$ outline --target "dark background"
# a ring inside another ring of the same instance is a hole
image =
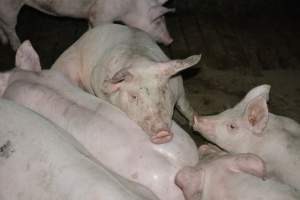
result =
[[[271,84],[271,90],[270,111],[278,114],[289,116],[300,122],[300,5],[299,0],[202,0],[175,0],[167,2],[166,7],[176,7],[176,14],[168,14],[166,18],[169,31],[174,39],[173,43],[168,47],[161,46],[168,56],[172,58],[182,58],[194,54],[202,53],[203,57],[200,63],[193,69],[184,72],[184,82],[188,96],[192,104],[200,114],[210,114],[220,112],[236,103],[253,87],[264,83]],[[41,62],[44,68],[49,68],[58,56],[87,30],[87,22],[83,20],[60,17],[54,17],[40,12],[32,8],[24,6],[18,16],[17,33],[21,40],[29,39],[41,57]],[[14,53],[8,45],[0,45],[0,64],[2,71],[14,67]],[[175,119],[191,132],[186,123],[177,113]],[[192,136],[199,142],[197,134]]]

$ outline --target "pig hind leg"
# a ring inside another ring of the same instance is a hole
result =
[[[15,50],[20,46],[20,41],[16,33],[15,29],[17,22],[17,16],[22,6],[22,5],[19,1],[9,0],[4,0],[0,2],[0,28],[2,29],[1,40],[3,39],[4,42],[8,39],[12,48]]]

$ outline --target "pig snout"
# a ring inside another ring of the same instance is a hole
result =
[[[169,142],[173,137],[173,133],[169,132],[171,131],[163,130],[161,130],[157,132],[152,136],[151,137],[151,142],[155,144],[161,144]]]
[[[204,117],[198,116],[194,116],[194,122],[193,129],[202,133],[214,134],[212,133],[214,133],[214,129],[215,127],[212,120],[208,119]]]
[[[172,39],[169,35],[168,37],[165,37],[161,39],[161,42],[165,45],[170,45],[173,41],[173,37]]]

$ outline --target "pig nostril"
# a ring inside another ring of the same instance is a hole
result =
[[[151,137],[151,142],[155,144],[161,144],[169,142],[172,139],[173,135],[173,134],[167,131],[159,131],[159,132]]]

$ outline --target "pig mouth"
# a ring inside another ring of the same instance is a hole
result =
[[[152,136],[151,137],[150,139],[152,143],[157,144],[161,144],[169,142],[173,138],[173,134],[170,132],[166,130],[161,130],[157,132]]]

